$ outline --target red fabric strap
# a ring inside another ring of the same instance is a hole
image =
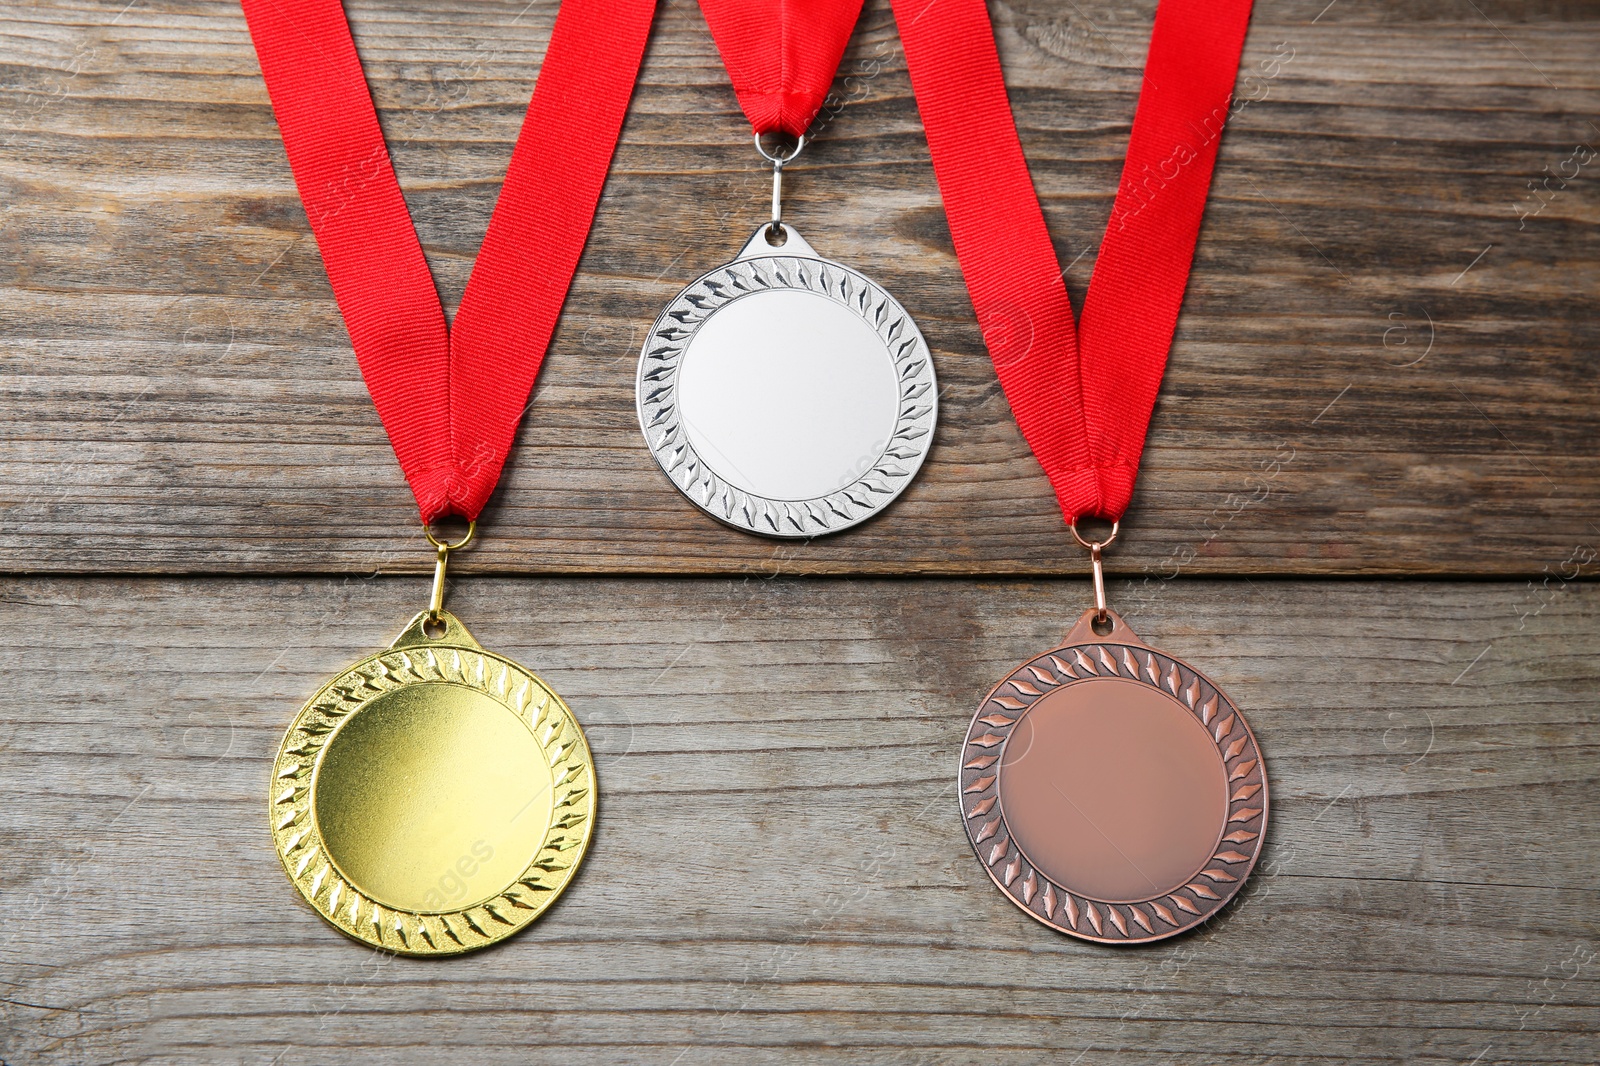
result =
[[[781,132],[796,136],[803,135],[823,105],[862,6],[862,0],[701,0],[701,8],[715,39],[742,108],[756,133]]]
[[[486,237],[451,329],[397,181],[340,0],[241,0],[293,173],[366,383],[426,522],[449,513],[475,519],[495,489],[591,226],[648,37],[655,0],[564,0]]]
[[[1013,121],[985,0],[894,0],[894,8],[958,258],[996,370],[1020,428],[1049,478],[1069,523],[1086,514],[1120,520],[1128,505],[1181,304],[1250,15],[1251,0],[1160,0],[1119,190],[1077,327]]]

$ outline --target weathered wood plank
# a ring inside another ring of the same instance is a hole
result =
[[[1592,299],[1600,284],[1594,163],[1570,177],[1575,145],[1600,146],[1599,18],[1581,4],[1286,2],[1258,10],[1195,272],[1129,535],[1114,563],[1129,572],[1282,573],[1528,573],[1588,542],[1599,483]],[[0,16],[0,423],[0,568],[63,571],[370,571],[420,566],[408,496],[360,383],[289,175],[238,8],[225,0],[61,0]],[[921,481],[882,519],[840,538],[784,548],[721,528],[686,504],[653,466],[634,425],[631,372],[643,328],[681,284],[730,254],[761,215],[764,183],[696,5],[665,4],[593,238],[485,542],[463,565],[497,571],[735,571],[781,564],[791,572],[1078,572],[1045,482],[1012,424],[961,287],[887,5],[871,3],[837,86],[846,100],[789,181],[791,216],[818,249],[880,277],[922,321],[943,377],[943,425]],[[448,305],[459,298],[545,43],[555,4],[351,1],[355,27],[408,196]],[[1029,0],[995,6],[1015,109],[1074,294],[1088,283],[1134,104],[1152,0]],[[1558,174],[1540,199],[1526,185]]]
[[[1130,619],[1151,639],[1204,664],[1242,703],[1269,758],[1274,808],[1266,861],[1236,908],[1192,937],[1125,952],[1072,942],[1029,921],[991,889],[970,855],[952,805],[953,755],[975,699],[1000,671],[1059,634],[1084,599],[1079,583],[485,578],[461,583],[453,601],[486,642],[530,663],[571,700],[598,753],[603,796],[597,844],[571,893],[528,932],[495,950],[441,963],[388,958],[347,942],[322,924],[283,882],[262,816],[268,761],[295,707],[330,672],[385,641],[420,600],[416,580],[32,579],[9,581],[0,600],[0,842],[0,1056],[10,1063],[325,1063],[1042,1063],[1589,1063],[1600,1057],[1597,911],[1600,587],[1555,585],[1535,613],[1524,585],[1184,581],[1169,588],[1158,612]]]

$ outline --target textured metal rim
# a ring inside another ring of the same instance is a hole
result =
[[[1163,939],[1193,929],[1223,909],[1241,889],[1259,858],[1269,816],[1267,782],[1259,747],[1242,714],[1221,689],[1190,665],[1140,643],[1107,640],[1064,645],[1026,661],[1008,674],[983,698],[964,739],[957,787],[963,824],[976,857],[997,887],[1029,916],[1065,934],[1101,943],[1138,943]],[[1210,859],[1181,887],[1130,903],[1103,901],[1069,890],[1037,868],[1012,838],[999,802],[999,782],[1005,742],[1033,702],[1059,687],[1111,678],[1138,681],[1162,693],[1194,715],[1210,736],[1225,767],[1229,800],[1223,831]]]
[[[685,496],[717,520],[745,531],[773,537],[806,538],[841,531],[863,522],[888,506],[911,482],[928,454],[937,418],[937,389],[932,359],[924,339],[910,315],[889,293],[857,271],[817,256],[773,254],[737,258],[705,274],[680,292],[655,321],[642,351],[637,376],[636,404],[641,428],[657,464]],[[850,310],[876,332],[897,372],[899,413],[886,447],[857,480],[833,493],[798,501],[768,499],[728,483],[702,460],[678,418],[677,383],[682,360],[700,326],[718,309],[742,297],[774,289],[795,289],[820,294]]]
[[[274,841],[286,875],[319,915],[345,935],[390,952],[414,956],[451,956],[495,944],[530,924],[560,896],[580,865],[592,836],[596,803],[593,757],[576,718],[558,695],[531,671],[470,641],[453,644],[446,638],[427,647],[396,647],[367,657],[337,675],[308,700],[289,727],[274,762],[269,808]],[[489,697],[516,715],[530,730],[549,761],[554,789],[552,812],[542,845],[522,875],[495,896],[467,907],[428,913],[392,909],[370,898],[346,879],[326,851],[312,801],[312,780],[326,745],[341,725],[373,699],[409,684],[459,684]]]

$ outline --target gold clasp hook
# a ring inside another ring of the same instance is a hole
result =
[[[427,541],[436,549],[436,562],[427,618],[428,624],[439,624],[443,604],[448,558],[451,552],[465,547],[473,541],[475,534],[475,521],[469,521],[466,534],[454,543],[438,539],[434,534],[430,524],[424,524],[424,530]]]
[[[1095,620],[1101,624],[1109,620],[1108,607],[1105,591],[1102,557],[1102,551],[1116,539],[1120,527],[1118,521],[1113,520],[1110,534],[1102,541],[1089,542],[1079,533],[1075,519],[1068,524],[1075,540],[1090,552],[1092,565],[1096,613]]]

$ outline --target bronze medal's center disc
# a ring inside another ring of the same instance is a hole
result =
[[[1211,737],[1193,714],[1157,690],[1132,680],[1106,678],[1057,688],[1029,706],[1006,742],[998,785],[1001,809],[1015,842],[1040,871],[1074,893],[1108,902],[1136,902],[1175,890],[1195,875],[1214,853],[1227,817],[1228,797],[1225,766]]]
[[[458,684],[411,684],[374,698],[344,722],[326,745],[312,784],[312,806],[329,857],[348,881],[365,895],[392,909],[419,912],[453,911],[484,901],[511,886],[534,859],[545,841],[553,808],[550,766],[529,726],[489,696]]]

